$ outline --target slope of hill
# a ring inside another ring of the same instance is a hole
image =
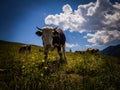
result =
[[[111,56],[120,57],[120,45],[115,45],[117,46],[110,46],[101,51],[101,53],[107,55]]]
[[[66,52],[67,56],[68,64],[61,64],[59,61],[59,57],[56,50],[52,52],[49,52],[48,61],[43,60],[44,56],[43,51],[39,51],[39,49],[44,49],[41,47],[32,45],[32,51],[30,52],[18,53],[19,48],[23,45],[19,43],[14,43],[10,42],[0,41],[0,90],[119,90],[120,88],[120,69],[119,71],[120,66],[120,62],[118,58],[111,57],[107,56],[88,54],[81,55],[81,54]]]

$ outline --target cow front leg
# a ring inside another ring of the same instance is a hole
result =
[[[45,61],[47,61],[48,55],[48,50],[44,50],[44,52],[45,58],[44,56]]]

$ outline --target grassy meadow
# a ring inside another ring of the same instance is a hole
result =
[[[120,90],[120,62],[119,58],[109,57],[111,56],[106,56],[98,54],[91,54],[87,53],[82,55],[82,54],[66,52],[66,53],[68,64],[63,64],[59,63],[59,57],[57,53],[57,50],[52,51],[54,52],[49,52],[48,60],[46,63],[44,59],[43,48],[41,47],[32,45],[32,49],[30,53],[29,52],[19,53],[19,48],[23,45],[19,43],[15,43],[0,41],[0,90]]]

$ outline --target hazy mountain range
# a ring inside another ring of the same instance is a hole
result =
[[[120,57],[120,44],[115,46],[110,46],[101,51],[102,54],[107,55],[118,57]]]

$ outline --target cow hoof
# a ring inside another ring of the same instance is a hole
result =
[[[65,60],[60,60],[60,63],[65,64],[67,64],[67,61]]]
[[[67,62],[68,61],[64,60],[64,63],[67,64]]]

